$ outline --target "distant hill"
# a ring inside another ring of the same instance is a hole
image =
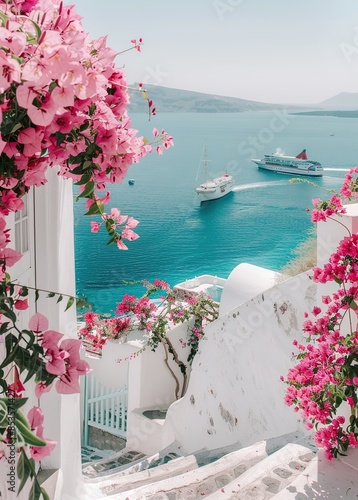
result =
[[[321,108],[332,110],[358,110],[358,93],[342,92],[330,98],[325,100],[317,105]]]
[[[186,112],[209,113],[221,113],[266,110],[287,108],[287,106],[278,104],[271,104],[235,98],[177,89],[147,84],[145,88],[148,92],[149,97],[152,101],[158,112]],[[140,92],[130,91],[130,104],[128,109],[133,112],[142,112],[145,107],[145,103]],[[290,110],[303,109],[298,106],[290,106]],[[135,83],[132,87],[136,88],[138,87]]]

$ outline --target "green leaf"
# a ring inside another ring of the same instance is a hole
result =
[[[16,338],[13,334],[8,334],[5,339],[6,351],[6,356],[2,363],[1,362],[0,368],[3,368],[9,365],[16,358],[19,345]]]
[[[69,159],[69,163],[72,164],[80,164],[84,161],[85,157],[85,154],[82,152],[75,156],[71,155],[70,155]],[[80,168],[82,169],[82,165]]]
[[[339,407],[340,406],[342,402],[342,398],[338,396],[336,396],[335,403],[336,407]]]
[[[25,426],[26,427],[30,430],[31,430],[30,424],[26,417],[25,416],[20,409],[17,409],[15,414],[16,418],[22,422]]]
[[[69,297],[69,298],[66,305],[65,311],[66,311],[73,305],[75,301],[75,297]]]
[[[58,303],[63,300],[63,296],[60,294],[58,298],[56,303]]]
[[[17,320],[15,312],[11,309],[10,308],[7,304],[3,303],[2,303],[0,307],[0,312],[4,314],[3,315],[10,319],[13,323],[16,323],[16,319]]]
[[[104,209],[104,206],[102,202],[98,201],[91,205],[89,209],[85,214],[86,215],[94,215],[103,213]]]
[[[2,400],[4,399],[0,399],[0,426],[3,427],[3,426],[7,427],[8,423],[8,411],[6,403]]]
[[[53,298],[55,295],[55,293],[53,292],[49,292],[47,296],[49,298]]]
[[[10,401],[10,406],[16,410],[23,406],[27,402],[28,398],[11,398],[5,397],[0,399],[3,400],[8,407]]]
[[[58,132],[55,133],[56,141],[56,145],[58,146],[62,144],[65,140],[66,138],[66,134],[64,134],[58,131]]]
[[[41,487],[41,491],[43,498],[43,500],[50,500],[50,497],[49,496],[43,487]]]
[[[95,188],[95,184],[94,181],[91,181],[87,183],[84,190],[76,197],[77,201],[79,198],[87,198],[91,196],[94,192]]]
[[[36,338],[32,331],[23,331],[24,334],[28,335],[29,339],[28,339],[26,348],[29,349],[31,349],[36,339]]]
[[[2,23],[2,26],[5,26],[8,20],[8,16],[7,16],[2,12],[0,12],[0,19]]]
[[[91,173],[87,173],[83,174],[80,180],[75,183],[77,185],[81,185],[86,184],[90,181],[91,177]]]
[[[18,489],[18,494],[21,492],[26,483],[29,476],[27,468],[25,466],[25,453],[23,449],[22,448],[21,452],[17,465],[17,473],[18,477],[21,481]]]
[[[22,124],[20,123],[16,123],[18,124],[15,124],[13,128],[11,130],[10,134],[13,134],[14,133],[21,128],[22,128]]]
[[[74,167],[76,168],[71,169],[71,173],[75,174],[76,175],[81,175],[85,172],[83,172],[83,168],[81,164],[80,166]]]
[[[96,107],[94,103],[92,103],[88,110],[90,117],[92,117],[96,109]]]
[[[8,325],[10,324],[9,322],[5,322],[0,325],[0,335],[3,335],[8,329]]]
[[[37,302],[39,298],[39,292],[36,288],[35,293],[35,302]]]
[[[92,165],[92,161],[87,160],[83,163],[82,168],[85,170],[89,169]]]
[[[344,281],[340,279],[335,276],[334,277],[334,281],[338,284],[342,284],[343,282]]]
[[[110,238],[107,242],[106,245],[109,245],[115,243],[115,242],[117,239],[117,234],[116,234]]]
[[[53,90],[57,87],[57,83],[56,81],[52,81],[49,86],[49,91],[51,94]]]
[[[24,425],[22,421],[15,417],[15,425],[18,431],[21,435],[25,441],[26,444],[38,447],[42,447],[46,446],[46,442],[41,439],[38,437],[29,429]]]
[[[80,127],[79,129],[81,133],[82,132],[88,128],[89,126],[89,120],[86,120]]]
[[[23,16],[27,21],[30,20],[35,28],[36,33],[37,37],[37,42],[38,42],[41,36],[42,32],[38,24],[32,20],[32,19],[27,16]]]
[[[32,357],[27,361],[26,366],[26,367],[28,371],[27,375],[24,381],[24,384],[33,378],[36,374],[40,366],[40,369],[42,365],[41,361],[39,361],[37,352],[34,352]]]

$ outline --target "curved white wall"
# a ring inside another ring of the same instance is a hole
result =
[[[278,273],[265,268],[246,263],[241,263],[231,272],[225,283],[222,293],[220,304],[219,315],[222,316],[247,301],[255,297],[260,293],[276,285],[282,275]]]
[[[296,414],[284,404],[285,384],[280,381],[280,375],[286,375],[291,363],[292,343],[295,338],[301,339],[301,328],[304,311],[313,308],[315,295],[315,286],[304,274],[288,280],[263,293],[226,314],[208,326],[199,351],[194,361],[189,386],[185,396],[170,407],[165,425],[170,426],[173,430],[175,437],[188,453],[203,448],[212,449],[239,442],[243,447],[257,441],[295,431],[299,425]]]

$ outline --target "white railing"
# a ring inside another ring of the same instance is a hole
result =
[[[98,381],[92,372],[85,377],[84,396],[84,444],[88,445],[88,438],[89,426],[95,427],[117,436],[125,438],[126,434],[127,416],[127,401],[128,391],[126,387],[110,389],[104,386]]]

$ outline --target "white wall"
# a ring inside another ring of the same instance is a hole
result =
[[[276,285],[280,280],[281,274],[261,267],[246,263],[241,263],[233,269],[226,281],[222,293],[219,311],[219,315],[222,316],[250,299],[255,297],[260,293]]]
[[[41,288],[71,295],[75,295],[73,199],[72,184],[70,180],[65,180],[57,175],[55,169],[50,169],[47,173],[48,183],[35,191],[35,286]],[[42,461],[42,469],[60,468],[63,475],[64,487],[62,498],[70,498],[76,484],[81,481],[80,408],[80,395],[59,395],[54,388],[50,392],[42,395],[40,404],[45,413],[44,436],[59,442],[51,455]],[[66,299],[56,305],[56,298],[51,299],[40,293],[40,298],[36,305],[37,311],[48,317],[50,328],[65,334],[67,338],[77,338],[76,317],[76,310],[75,305],[65,312]]]
[[[205,331],[205,336],[193,364],[190,382],[186,395],[170,407],[165,425],[171,427],[176,438],[188,453],[202,448],[213,449],[238,442],[243,446],[248,445],[260,440],[277,436],[294,431],[300,426],[297,420],[297,415],[284,402],[285,385],[280,380],[281,375],[286,375],[291,364],[292,342],[295,338],[301,339],[301,327],[304,311],[313,308],[315,296],[315,286],[304,274],[284,282],[238,307],[209,325]]]

